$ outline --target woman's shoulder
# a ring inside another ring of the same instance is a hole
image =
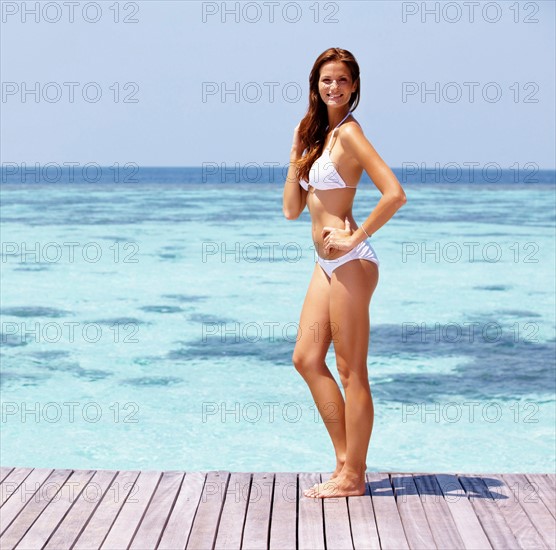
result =
[[[337,135],[341,138],[356,139],[364,135],[363,130],[359,122],[353,118],[347,120],[337,129],[338,131]]]

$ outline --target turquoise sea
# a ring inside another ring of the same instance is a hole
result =
[[[204,182],[197,171],[152,169],[138,183],[3,181],[1,188],[1,465],[32,467],[260,471],[332,471],[334,464],[332,447],[307,387],[290,362],[300,311],[315,261],[307,210],[296,221],[287,221],[281,213],[282,185],[278,182]],[[403,183],[409,202],[371,240],[380,260],[380,280],[371,305],[371,336],[368,365],[376,416],[367,462],[370,471],[491,472],[553,472],[556,466],[555,335],[555,173],[549,172],[536,183],[512,181],[508,173],[499,181],[420,182],[416,177]],[[356,195],[354,217],[363,221],[379,199],[378,189],[363,179]],[[334,352],[331,346],[327,360],[336,377]]]

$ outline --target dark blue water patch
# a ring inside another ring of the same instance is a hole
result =
[[[114,375],[112,372],[105,371],[98,369],[86,369],[79,366],[79,369],[70,373],[83,380],[92,382],[106,379]]]
[[[125,325],[148,325],[152,323],[132,317],[114,317],[116,318],[100,319],[92,321],[84,321],[83,324],[90,324],[111,325],[122,325],[125,329]]]
[[[146,221],[144,218],[142,219],[137,215],[122,214],[121,216],[116,218],[116,214],[111,217],[106,216],[106,214],[103,210],[102,214],[98,214],[99,217],[92,218],[92,212],[87,212],[90,217],[83,218],[82,216],[78,216],[76,212],[73,213],[73,220],[71,220],[72,225],[78,221],[82,225],[104,226],[116,223],[123,225],[134,225],[142,221]],[[163,218],[156,218],[156,221],[162,222],[169,221]],[[44,225],[44,223],[34,224],[30,222],[29,225]],[[56,225],[64,225],[63,223],[59,223]]]
[[[22,364],[31,364],[42,371],[59,372],[67,373],[87,381],[94,381],[104,379],[114,375],[109,371],[98,369],[88,369],[81,367],[79,363],[71,360],[71,355],[69,351],[53,350],[46,351],[40,351],[27,354],[20,357]]]
[[[515,317],[520,320],[532,318],[538,318],[542,317],[542,315],[532,311],[528,310],[524,310],[500,309],[502,310],[497,310],[493,312],[493,316],[494,314],[496,319],[498,316],[503,317]],[[483,322],[482,320],[480,321],[477,320],[477,322]]]
[[[97,240],[106,240],[110,242],[126,243],[136,243],[136,242],[135,238],[126,237],[122,236],[114,235],[100,235],[98,236],[93,236],[92,239]]]
[[[35,386],[39,386],[52,377],[44,374],[23,374],[16,372],[2,370],[0,373],[0,386],[4,392],[13,389],[17,389],[21,387]]]
[[[270,363],[276,365],[292,365],[291,359],[294,343],[283,339],[252,341],[240,338],[237,341],[233,334],[210,336],[193,341],[181,342],[182,347],[171,351],[165,356],[165,360],[176,361],[204,360],[211,361],[217,358],[254,358],[260,361],[261,367]]]
[[[402,327],[394,325],[372,326],[368,361],[383,357],[390,359],[402,355],[426,364],[428,360],[436,362],[441,358],[465,357],[449,373],[400,373],[381,378],[372,376],[372,369],[369,369],[370,379],[376,383],[376,388],[380,397],[402,402],[429,401],[451,393],[471,399],[518,399],[524,395],[533,394],[553,395],[556,390],[556,379],[554,367],[556,358],[556,340],[542,342],[528,341],[523,334],[518,337],[509,327],[499,333],[491,331],[483,335],[480,327],[474,333],[462,331],[459,338],[457,331],[435,331],[431,325],[426,332],[419,329],[411,333],[417,327],[402,331]],[[489,321],[482,319],[480,326],[486,326]]]
[[[0,315],[15,316],[13,317],[28,318],[40,317],[57,318],[64,317],[69,315],[73,315],[73,313],[68,311],[55,308],[39,306],[15,306],[17,307],[2,308],[0,311]]]
[[[23,208],[3,213],[3,223],[16,222],[23,222],[28,226],[81,226],[141,225],[147,222],[155,221],[172,224],[184,222],[184,212],[187,212],[187,219],[193,219],[198,212],[197,219],[201,222],[204,200],[197,201],[190,196],[185,196],[183,192],[179,196],[170,189],[166,189],[167,193],[160,194],[160,189],[145,187],[139,189],[125,188],[125,186],[107,186],[91,184],[83,186],[72,184],[64,187],[64,194],[47,192],[54,186],[22,184],[16,191],[17,195],[10,194],[13,203]],[[162,197],[160,201],[152,202],[155,193]],[[35,190],[39,191],[40,196],[31,197]],[[151,206],[145,211],[146,201]],[[68,196],[75,197],[71,200],[66,200]]]
[[[484,237],[488,238],[493,237],[500,237],[503,239],[509,239],[509,236],[507,232],[486,232],[482,233],[473,233],[472,235],[468,234],[465,236],[469,239],[471,239],[479,237]],[[520,234],[519,237],[520,237],[524,236]]]
[[[37,272],[46,271],[50,269],[50,267],[42,266],[35,267],[29,266],[25,267],[17,267],[13,268],[13,271],[32,272]]]
[[[150,313],[157,313],[168,314],[179,313],[185,311],[180,307],[176,306],[160,305],[152,305],[148,306],[143,306],[138,309]]]
[[[484,233],[488,238],[494,233],[500,233],[500,227],[510,226],[519,228],[518,235],[533,228],[541,227],[553,230],[554,218],[554,191],[550,186],[536,185],[531,187],[506,185],[494,186],[484,188],[489,202],[489,209],[484,209],[485,199],[483,193],[477,193],[473,185],[467,185],[455,191],[448,186],[428,186],[426,197],[418,194],[412,194],[412,189],[408,188],[408,204],[397,213],[398,223],[434,222],[442,224],[457,222],[469,227],[470,241]],[[545,197],[543,202],[547,203],[548,208],[536,208],[535,212],[520,221],[520,209],[515,207],[520,198],[513,191],[523,192],[525,189],[539,197]],[[444,203],[445,207],[440,209],[426,209],[426,202],[430,203],[432,198],[436,201]],[[461,201],[461,190],[468,191],[464,206]],[[498,190],[498,197],[494,202],[489,198]],[[494,225],[498,225],[497,232],[489,229]],[[508,239],[508,234],[503,234],[504,240]],[[550,195],[544,194],[550,191]]]
[[[55,359],[66,358],[71,356],[70,352],[66,350],[43,350],[41,351],[32,352],[26,355],[26,356],[41,360],[50,360]]]
[[[0,332],[0,348],[6,347],[7,348],[19,347],[28,345],[26,338],[21,334],[13,334]]]
[[[162,247],[161,251],[156,254],[158,258],[163,259],[167,259],[171,260],[183,257],[181,253],[185,250],[183,246],[169,245]]]
[[[146,376],[144,377],[140,377],[123,379],[121,383],[139,387],[146,386],[168,386],[178,384],[184,381],[183,379],[176,377],[167,376],[163,377],[150,377]]]
[[[512,287],[511,286],[499,285],[486,285],[484,286],[477,286],[473,287],[473,290],[477,290],[496,291],[506,291],[511,289]]]
[[[195,323],[216,325],[221,326],[227,324],[227,323],[232,324],[235,326],[239,325],[239,322],[232,319],[226,318],[222,318],[214,316],[209,314],[199,313],[194,313],[189,316],[189,320]]]
[[[146,366],[150,366],[159,362],[164,359],[160,356],[153,355],[151,356],[142,356],[134,358],[132,361],[133,364],[141,366],[141,367]]]
[[[176,294],[165,294],[161,296],[179,302],[199,302],[204,301],[209,297],[205,295],[198,295]]]

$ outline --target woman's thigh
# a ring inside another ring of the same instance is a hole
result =
[[[323,364],[331,341],[332,333],[330,322],[329,306],[330,294],[330,281],[320,266],[315,263],[315,267],[305,298],[301,311],[296,343],[293,354],[293,361],[296,366],[317,366]]]
[[[370,300],[378,283],[379,273],[378,267],[375,263],[360,259],[347,262],[333,271],[330,288],[330,319],[332,324],[336,329],[334,341],[338,369],[341,376],[347,377],[352,374],[358,374],[367,378],[367,368],[366,364],[369,341],[370,324],[369,313]]]

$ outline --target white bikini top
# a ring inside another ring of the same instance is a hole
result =
[[[330,145],[333,141],[336,130],[352,113],[351,109],[347,114],[333,130],[328,147],[325,148],[322,154],[313,164],[309,173],[309,182],[300,179],[299,184],[307,191],[309,186],[319,190],[327,190],[339,188],[355,188],[358,186],[348,186],[339,174],[330,158]]]

